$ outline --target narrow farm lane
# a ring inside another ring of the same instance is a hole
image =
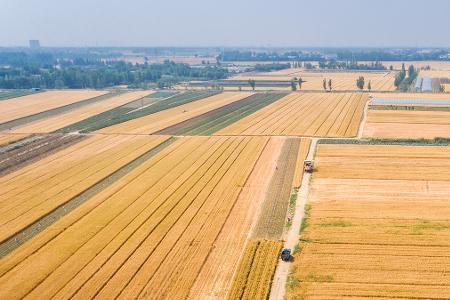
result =
[[[286,235],[286,239],[284,245],[285,248],[294,249],[298,242],[300,229],[304,215],[304,211],[310,186],[311,174],[305,173],[303,177],[301,186],[298,193],[295,210],[291,226]],[[280,300],[285,298],[285,288],[291,265],[290,263],[279,260],[273,280],[271,291],[269,299],[272,300]],[[307,159],[312,160],[314,156],[318,139],[312,139]]]

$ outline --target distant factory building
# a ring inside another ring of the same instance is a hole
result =
[[[31,40],[30,39],[29,44],[30,49],[38,49],[40,48],[40,44],[39,40]]]

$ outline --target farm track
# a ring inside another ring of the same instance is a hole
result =
[[[235,204],[236,200],[267,140],[259,138],[204,139],[180,139],[151,158],[126,175],[122,179],[92,198],[3,259],[0,269],[0,293],[11,298],[36,295],[47,298],[51,295],[64,298],[71,296],[84,299],[89,295],[108,298],[115,297],[134,298],[147,293],[163,293],[156,297],[185,298],[195,280],[205,259],[205,248],[210,250]],[[25,271],[42,261],[46,260],[45,269],[38,273]],[[125,195],[137,197],[135,201],[114,201]],[[147,172],[155,168],[159,171],[149,178]],[[19,269],[21,274],[15,280],[11,278]],[[104,224],[95,228],[86,224]],[[57,252],[63,244],[66,250]],[[21,289],[15,289],[14,284],[20,284]]]
[[[134,160],[89,188],[63,205],[57,208],[7,240],[0,244],[0,258],[5,256],[41,232],[54,223],[103,190],[130,172],[142,163],[172,143],[176,139],[169,139]]]
[[[167,128],[155,133],[156,134],[185,135],[210,135],[227,126],[278,100],[282,97],[288,95],[285,93],[267,93],[265,94],[256,94],[235,102],[229,104],[196,117]]]

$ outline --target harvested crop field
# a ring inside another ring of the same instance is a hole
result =
[[[193,138],[180,138],[147,160],[113,184],[71,212],[3,259],[0,268],[0,298],[16,299],[24,297],[85,299],[94,297],[111,299],[116,298],[132,299],[140,297],[182,299],[187,297],[211,251],[218,248],[215,243],[227,222],[239,222],[239,220],[229,220],[237,201],[250,175],[268,142],[268,138],[256,137],[197,137]],[[158,137],[140,137],[154,139]]]
[[[367,95],[363,94],[355,94],[341,93],[337,94],[327,93],[313,93],[309,94],[291,93],[291,94],[235,123],[217,132],[216,135],[269,135],[302,136],[345,137],[352,137],[357,135],[360,123],[362,118],[365,105],[368,99]]]
[[[316,154],[316,167],[309,197],[310,210],[301,237],[300,252],[295,255],[293,274],[289,281],[287,299],[321,299],[364,298],[368,297],[385,298],[444,299],[450,292],[448,285],[447,267],[450,262],[448,254],[450,247],[449,237],[450,211],[450,147],[372,145],[328,145],[320,144]]]
[[[67,112],[46,118],[17,127],[7,132],[18,133],[50,133],[90,117],[96,116],[101,113],[140,99],[152,93],[151,91],[139,91],[135,92],[130,92],[118,95],[101,101],[95,102]]]
[[[223,106],[243,99],[251,95],[251,93],[243,92],[225,92],[219,94],[185,104],[145,116],[138,118],[119,124],[104,128],[98,131],[99,133],[110,134],[118,133],[121,134],[152,134],[159,131],[187,120],[198,116]]]
[[[105,91],[85,90],[71,91],[51,91],[33,94],[21,97],[13,98],[6,100],[0,101],[0,110],[2,113],[0,117],[0,124],[46,111],[96,97],[109,93]]]
[[[6,175],[0,178],[0,212],[2,216],[0,232],[0,242],[3,242],[38,220],[58,207],[63,205],[88,188],[163,142],[169,137],[127,136],[93,136],[34,163]]]
[[[267,299],[269,294],[272,279],[276,266],[282,245],[282,241],[256,240],[251,240],[247,245],[238,268],[232,287],[227,299],[233,300],[246,299],[250,300],[257,299]]]
[[[289,202],[289,198],[293,184],[301,141],[301,139],[291,138],[283,140],[283,145],[280,151],[280,154],[277,160],[276,167],[272,176],[257,222],[252,232],[252,237],[256,239],[272,239],[276,240],[281,239],[286,222],[286,218]]]
[[[450,137],[450,111],[424,110],[389,110],[369,109],[367,121],[364,127],[363,136],[373,138],[421,138]]]
[[[188,120],[167,128],[156,133],[157,134],[186,135],[210,135],[227,126],[272,103],[287,95],[286,93],[258,93],[243,99],[221,107],[194,118]]]

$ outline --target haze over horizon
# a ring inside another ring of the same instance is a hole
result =
[[[63,3],[55,0],[18,0],[14,1],[9,0],[1,2],[4,14],[0,20],[0,25],[4,30],[0,31],[0,47],[19,46],[26,46],[29,39],[40,39],[42,46],[74,46],[78,47],[91,46],[188,46],[295,47],[450,47],[450,35],[446,32],[450,26],[450,0],[431,0],[426,3],[418,0],[384,0],[372,1],[372,7],[355,0],[323,0],[319,2],[286,0],[282,1],[249,0],[245,1],[230,0],[226,2],[199,0],[184,1],[176,0],[157,1],[131,0],[126,2],[115,0],[101,0],[95,1],[81,0]]]

